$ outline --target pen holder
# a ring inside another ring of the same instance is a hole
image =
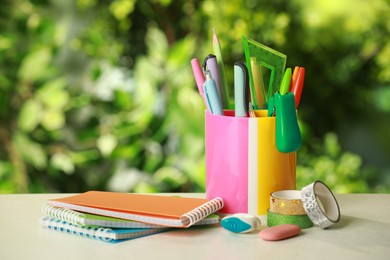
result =
[[[255,110],[256,117],[234,117],[234,111],[224,110],[225,116],[215,115],[205,111],[206,164],[206,198],[213,198],[218,196],[224,199],[225,207],[219,212],[228,213],[246,213],[258,215],[266,215],[269,204],[269,197],[271,193],[280,190],[294,190],[296,183],[296,152],[282,153],[277,150],[275,142],[275,117],[267,117],[267,110]]]

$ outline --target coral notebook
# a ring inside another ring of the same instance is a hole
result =
[[[178,227],[188,227],[201,220],[222,208],[224,204],[222,199],[218,197],[213,199],[191,198],[167,196],[109,192],[94,191],[90,191],[84,193],[63,198],[50,200],[48,204],[58,207],[105,216],[126,219],[165,226]]]
[[[159,225],[129,220],[116,218],[111,217],[79,212],[74,210],[56,207],[47,204],[42,207],[42,211],[45,216],[50,217],[67,222],[67,223],[83,227],[98,226],[102,227],[117,228],[168,228],[165,226]],[[220,217],[216,214],[211,214],[193,225],[210,225],[219,223]]]

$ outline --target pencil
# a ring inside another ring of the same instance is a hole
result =
[[[253,104],[256,109],[263,109],[264,107],[264,99],[265,99],[263,78],[262,76],[261,67],[257,64],[256,57],[251,57],[250,59],[250,63],[252,72],[253,84],[254,85],[252,90],[255,92],[252,94],[255,98],[255,100],[252,100]]]
[[[230,106],[228,89],[227,85],[223,61],[221,49],[220,44],[215,30],[213,27],[213,44],[214,54],[215,54],[217,58],[217,62],[220,74],[220,80],[222,96],[221,97],[223,108],[228,109],[229,109]]]

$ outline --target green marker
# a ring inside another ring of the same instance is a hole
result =
[[[276,131],[275,136],[276,146],[278,151],[284,153],[288,153],[296,151],[301,147],[302,142],[302,138],[298,123],[295,106],[295,102],[293,93],[289,92],[288,94],[282,95],[280,93],[276,93],[273,97],[274,106],[276,111],[276,117],[275,122]]]
[[[287,68],[284,74],[283,78],[279,91],[281,95],[283,95],[285,94],[289,91],[290,87],[291,78],[292,72],[291,68]]]

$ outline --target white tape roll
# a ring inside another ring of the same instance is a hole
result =
[[[301,195],[303,206],[307,214],[314,224],[319,226],[324,229],[338,222],[340,218],[340,211],[339,206],[335,197],[331,191],[323,182],[319,181],[315,181],[302,189]]]

